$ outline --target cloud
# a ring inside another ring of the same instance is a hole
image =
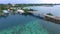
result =
[[[41,4],[42,3],[60,3],[60,0],[42,0]]]
[[[26,3],[24,4],[33,3],[40,3],[38,4],[43,3],[60,3],[60,0],[0,0],[0,3],[14,3],[12,4],[19,3]]]

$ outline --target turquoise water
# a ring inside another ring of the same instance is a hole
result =
[[[35,21],[28,22],[26,25],[20,25],[14,26],[11,28],[6,29],[1,32],[0,34],[49,34],[49,32],[41,26],[39,22],[41,22],[37,20]]]
[[[43,26],[39,23],[43,23],[41,21],[43,20],[36,18],[32,17],[34,16],[26,15],[28,16],[24,15],[14,14],[16,15],[10,15],[5,18],[4,17],[0,18],[0,34],[49,34],[48,30],[42,27]]]

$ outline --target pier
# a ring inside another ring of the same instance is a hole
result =
[[[36,11],[28,11],[28,12],[33,14],[33,16],[41,19],[41,18],[45,20],[49,21],[60,24],[60,17],[48,15],[43,14],[39,13]]]
[[[49,21],[60,24],[60,17],[55,16],[45,15],[45,20]]]
[[[40,13],[37,12],[39,11],[27,11],[32,14],[32,16],[40,19],[44,19],[44,15]]]

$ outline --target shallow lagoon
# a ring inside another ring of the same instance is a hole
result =
[[[47,34],[49,32],[47,30],[42,27],[40,23],[40,19],[36,18],[32,17],[34,16],[26,15],[28,16],[24,15],[14,14],[16,15],[10,15],[5,18],[4,17],[0,18],[0,33],[3,34],[14,34],[12,33],[17,34],[17,33],[20,34],[32,34],[30,33],[35,34],[41,34],[39,33],[43,34]]]

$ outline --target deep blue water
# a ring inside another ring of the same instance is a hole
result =
[[[8,15],[7,17],[0,17],[0,30],[3,29],[14,26],[21,24],[21,25],[24,24],[25,24],[31,21],[38,20],[36,19],[40,20],[40,24],[41,24],[43,28],[44,26],[44,29],[46,29],[52,34],[60,34],[60,24],[56,24],[51,22],[42,20],[32,16],[26,15],[28,16],[24,15],[20,15],[18,14],[12,15],[14,14],[10,15],[12,14]],[[38,14],[39,12],[45,14],[50,12],[51,13],[55,15],[55,16],[59,16],[60,18],[60,9],[59,8],[60,6],[58,5],[59,6],[50,7],[38,6],[29,7],[27,8],[31,8],[35,10],[38,10]]]
[[[28,15],[27,16],[25,15],[14,14],[16,15],[9,15],[5,17],[0,17],[0,29],[3,29],[14,26],[21,24],[21,25],[24,24],[25,24],[36,19],[38,19]]]

